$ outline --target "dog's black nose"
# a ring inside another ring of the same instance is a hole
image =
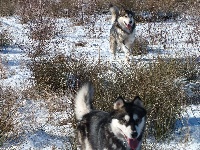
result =
[[[138,134],[137,133],[136,131],[133,131],[131,135],[133,137],[131,138],[136,138]]]
[[[128,23],[131,24],[133,22],[131,21]]]

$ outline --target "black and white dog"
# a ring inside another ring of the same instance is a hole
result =
[[[135,32],[136,24],[134,19],[135,15],[132,11],[124,9],[124,8],[119,9],[118,7],[111,5],[110,6],[110,10],[112,17],[111,21],[112,25],[112,27],[110,30],[110,47],[111,51],[114,55],[114,59],[116,58],[116,54],[117,48],[120,48],[125,54],[126,60],[129,61],[132,59],[132,53],[133,45],[135,38]]]
[[[91,84],[87,83],[88,84],[83,85],[81,89],[79,90],[75,99],[75,112],[76,118],[78,122],[78,126],[77,127],[79,140],[82,150],[141,150],[142,138],[144,132],[146,119],[146,111],[143,106],[141,99],[137,96],[130,102],[128,102],[121,97],[118,97],[114,103],[112,112],[106,112],[98,110],[93,110],[92,106],[93,92],[93,88]]]

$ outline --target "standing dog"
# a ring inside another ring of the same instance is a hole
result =
[[[78,125],[77,127],[79,140],[82,150],[140,150],[141,148],[142,138],[144,131],[146,119],[146,111],[143,106],[143,104],[141,100],[138,96],[133,99],[135,100],[128,102],[121,97],[118,97],[114,103],[113,107],[114,109],[111,113],[98,110],[93,110],[92,106],[93,92],[93,87],[89,84],[85,84],[78,92],[75,101],[75,114],[78,121]]]
[[[111,21],[112,23],[112,27],[110,30],[110,47],[111,51],[114,55],[114,60],[116,57],[117,46],[123,51],[125,52],[126,60],[129,61],[132,59],[132,51],[133,45],[135,38],[135,28],[136,26],[134,18],[135,14],[132,11],[123,9],[118,9],[116,6],[110,5],[110,10],[112,17]]]

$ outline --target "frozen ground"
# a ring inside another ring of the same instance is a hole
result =
[[[17,138],[9,140],[4,146],[4,149],[18,149],[26,150],[30,149],[34,150],[47,149],[70,149],[69,136],[73,135],[71,125],[67,124],[57,125],[68,117],[66,111],[50,113],[45,101],[25,100],[18,101],[21,105],[17,112],[15,121],[20,122],[17,129],[20,134]],[[145,23],[137,25],[137,35],[148,40],[149,53],[142,55],[134,56],[134,60],[141,61],[150,61],[155,60],[158,56],[161,57],[184,58],[190,56],[196,57],[198,62],[200,58],[200,40],[199,27],[194,20],[184,20],[178,21],[171,21],[163,23]],[[56,20],[58,30],[62,31],[52,42],[52,47],[53,49],[56,43],[56,47],[61,52],[67,55],[79,57],[83,55],[87,56],[89,60],[99,60],[119,64],[123,63],[124,57],[123,53],[120,53],[116,61],[112,61],[112,56],[109,51],[109,31],[111,24],[107,21],[110,16],[105,15],[95,19],[95,24],[92,24],[84,26],[76,26],[67,19],[64,18]],[[1,60],[5,66],[6,72],[6,78],[0,80],[0,83],[4,86],[11,86],[16,89],[21,90],[25,89],[31,85],[31,75],[24,62],[28,61],[29,59],[24,51],[18,48],[17,45],[27,46],[32,44],[32,42],[28,37],[29,31],[26,25],[22,25],[17,16],[5,17],[0,18],[0,32],[7,29],[13,41],[13,47],[5,47],[0,53]],[[174,138],[166,143],[157,143],[151,140],[147,143],[149,147],[157,147],[158,149],[171,150],[173,149],[182,150],[188,149],[193,150],[200,150],[200,105],[189,105],[182,114],[182,121],[177,121],[176,126],[177,130],[174,134]],[[200,77],[193,83],[188,82],[185,87],[187,92],[198,99],[200,96]],[[80,42],[85,43],[84,46],[77,46]],[[62,103],[69,103],[66,98]],[[191,90],[195,87],[195,93]],[[50,117],[53,121],[49,121]]]

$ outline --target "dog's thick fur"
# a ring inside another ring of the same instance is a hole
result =
[[[110,30],[110,49],[114,56],[114,60],[116,57],[116,52],[118,47],[123,51],[125,52],[125,56],[127,61],[130,61],[132,58],[132,53],[133,45],[135,38],[135,30],[136,24],[134,19],[135,15],[132,11],[124,9],[124,8],[119,9],[118,7],[111,5],[110,6],[110,10],[112,17],[111,21],[112,25],[112,27]]]
[[[94,90],[91,84],[87,83],[79,90],[75,99],[75,113],[77,121],[77,126],[79,142],[82,150],[140,150],[141,148],[142,138],[145,126],[146,118],[146,111],[143,106],[141,99],[137,96],[130,102],[128,102],[121,97],[122,96],[118,97],[114,103],[112,112],[106,112],[97,110],[93,110],[92,105],[93,94]]]

